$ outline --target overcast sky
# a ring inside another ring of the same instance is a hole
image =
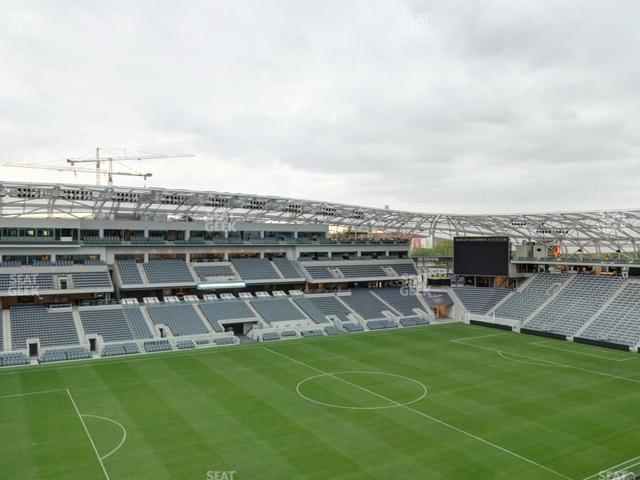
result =
[[[130,167],[153,172],[152,186],[280,195],[433,212],[474,213],[640,207],[640,27],[640,1],[371,1],[204,1],[200,2],[4,1],[0,7],[3,28],[0,38],[0,162],[44,162],[83,154],[96,146],[162,153],[195,153],[195,158],[150,161]],[[1,167],[1,179],[94,183],[93,176]],[[115,183],[142,186],[142,179],[119,177]]]

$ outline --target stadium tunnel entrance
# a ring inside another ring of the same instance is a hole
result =
[[[232,332],[236,336],[246,336],[248,332],[256,326],[258,322],[238,322],[225,324],[223,326],[226,332]]]

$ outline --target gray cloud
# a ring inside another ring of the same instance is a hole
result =
[[[487,212],[637,207],[640,142],[636,125],[639,114],[640,63],[637,59],[640,33],[635,25],[640,5],[631,1],[422,1],[274,2],[46,2],[4,2],[1,9],[0,135],[3,161],[41,162],[78,154],[98,145],[162,152],[195,152],[196,159],[151,162],[134,168],[154,171],[151,185],[293,196],[424,211]],[[2,168],[5,180],[52,180],[51,172]],[[55,175],[59,181],[92,181],[92,176]],[[124,176],[122,184],[141,184]]]

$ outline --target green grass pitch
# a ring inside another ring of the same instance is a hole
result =
[[[640,409],[640,368],[638,355],[470,326],[456,324],[183,352],[140,356],[0,371],[0,478],[79,479],[348,479],[595,479],[606,468],[640,470],[640,431],[637,420]]]

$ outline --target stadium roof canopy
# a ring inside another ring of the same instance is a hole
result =
[[[222,218],[255,222],[312,223],[349,227],[360,230],[399,232],[407,234],[418,233],[439,237],[486,235],[505,235],[518,242],[531,241],[550,243],[561,242],[564,247],[582,248],[586,252],[616,251],[637,253],[637,246],[640,242],[640,209],[599,211],[465,215],[459,214],[425,213],[357,206],[324,201],[314,201],[283,197],[206,191],[90,185],[0,182],[0,218],[71,218],[156,220],[178,218]]]

